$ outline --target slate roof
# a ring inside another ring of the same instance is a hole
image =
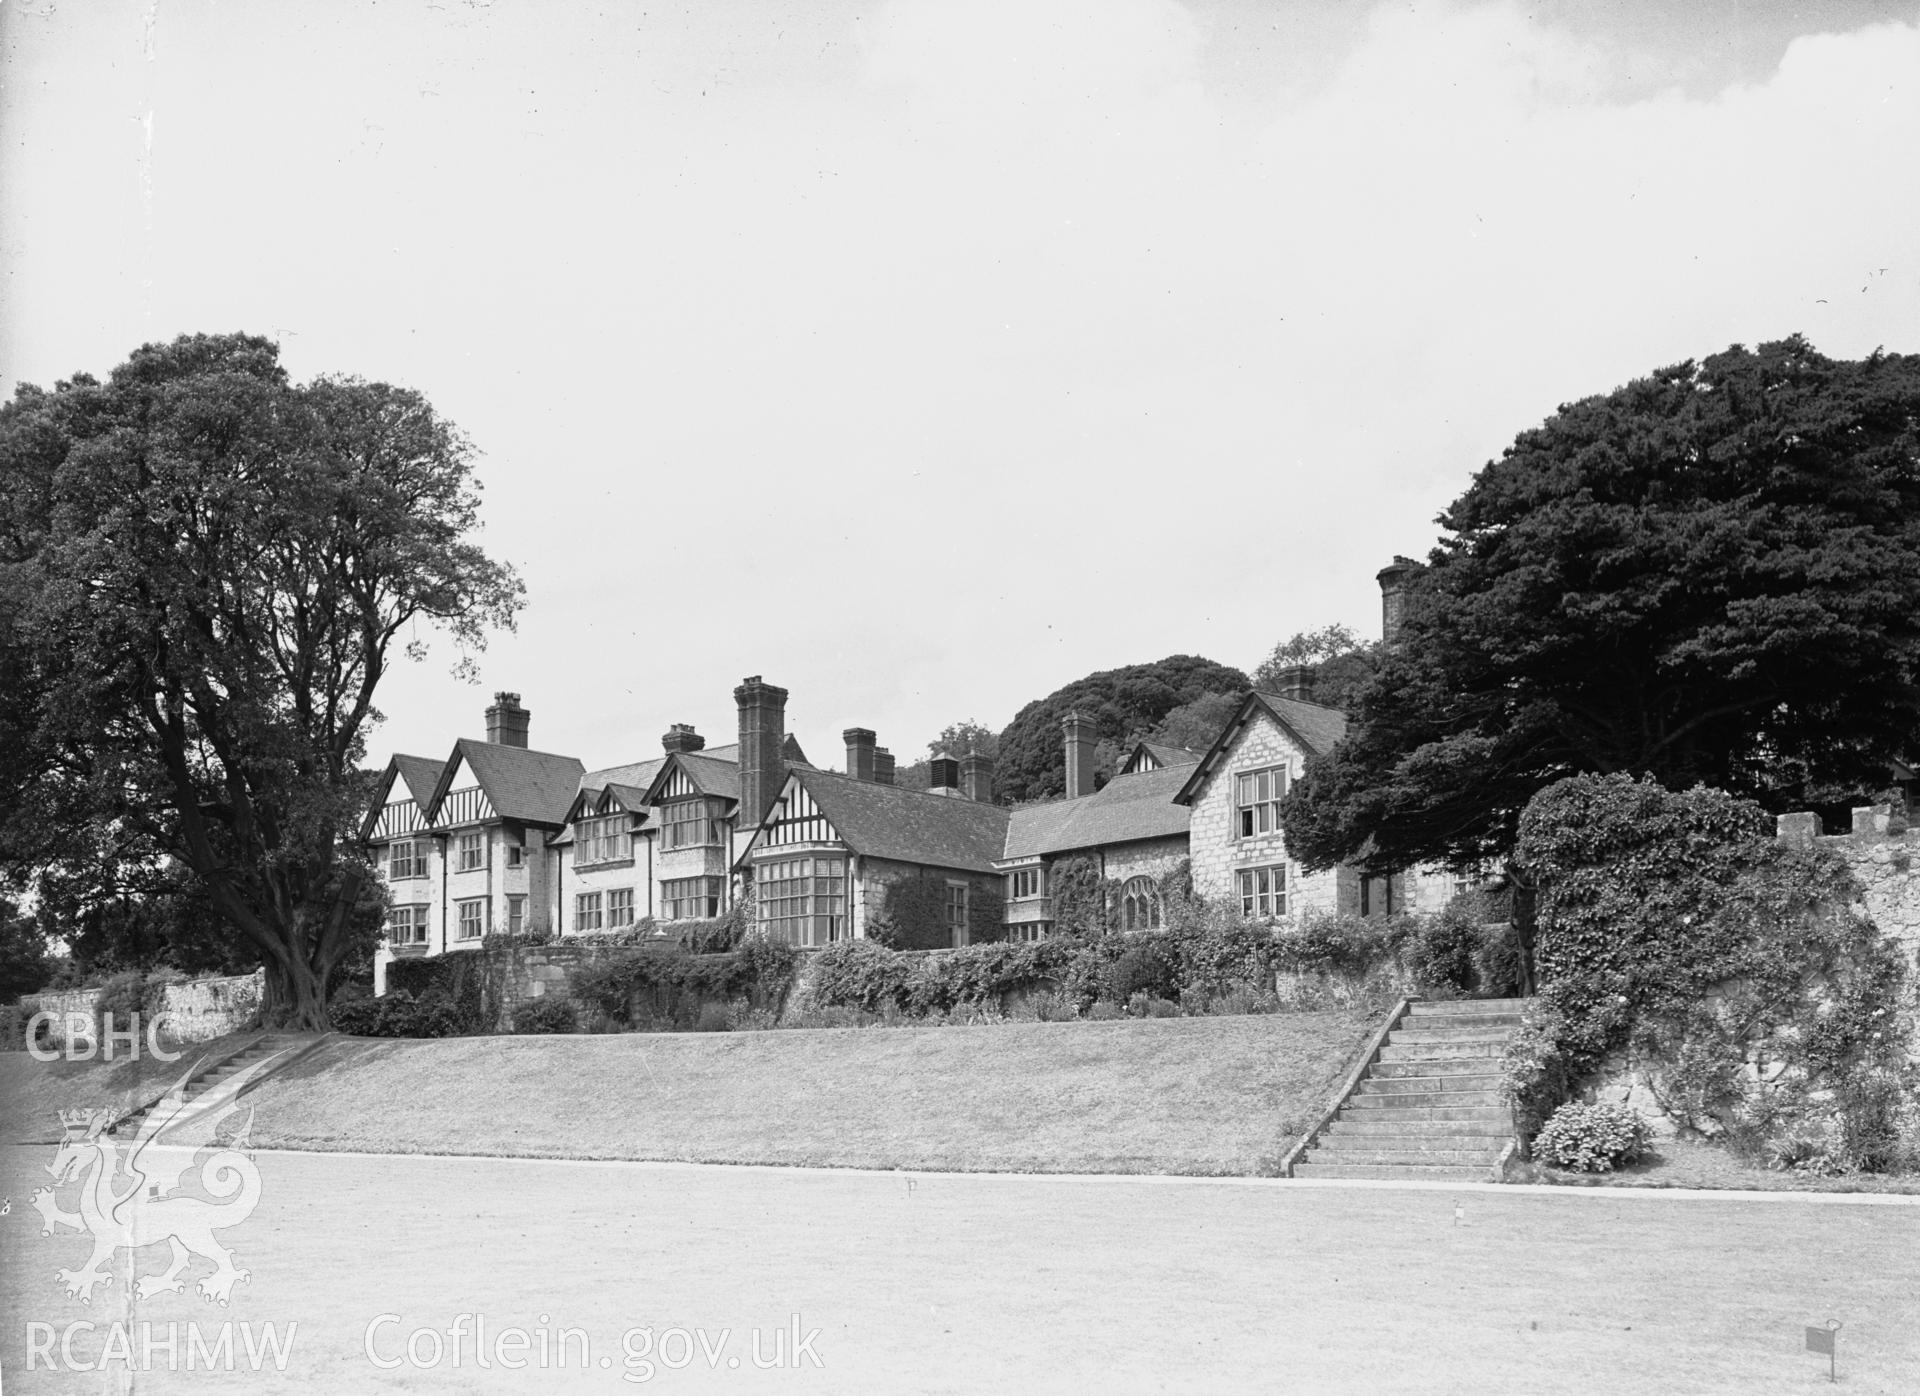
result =
[[[1313,754],[1324,755],[1347,733],[1347,716],[1342,710],[1273,694],[1256,691],[1248,694],[1235,715],[1195,766],[1179,768],[1185,780],[1174,798],[1182,804],[1188,803],[1217,769],[1222,756],[1257,710],[1263,710]]]
[[[678,753],[677,757],[680,766],[700,793],[735,800],[740,799],[740,773],[738,765],[735,761],[711,758],[704,751],[696,753]],[[656,775],[654,784],[658,784],[664,771]]]
[[[445,763],[428,758],[399,754],[392,756],[392,765],[398,773],[408,792],[418,805],[424,806],[437,786]]]
[[[497,817],[553,826],[562,823],[582,784],[584,768],[577,758],[461,737],[456,742],[454,755],[442,772],[426,812],[436,813],[458,768],[465,767],[482,790]]]
[[[1256,693],[1272,713],[1298,736],[1314,754],[1325,755],[1346,733],[1348,723],[1346,713],[1339,709],[1265,693]]]
[[[667,758],[663,755],[645,761],[585,772],[580,781],[580,789],[603,789],[610,784],[627,785],[643,789],[650,785]]]
[[[1129,773],[1137,769],[1135,763],[1143,752],[1162,766],[1192,765],[1199,761],[1200,753],[1181,747],[1138,740],[1129,753],[1123,773]]]
[[[631,813],[646,817],[648,810],[647,789],[639,786],[610,782],[603,788],[618,800],[622,808]]]
[[[1009,811],[1004,807],[864,780],[802,766],[792,772],[849,848],[860,854],[972,872],[993,873],[1005,841]]]
[[[1012,811],[1001,858],[1013,859],[1155,838],[1183,836],[1189,833],[1191,810],[1172,801],[1191,773],[1192,759],[1181,764],[1116,776],[1093,795],[1052,802]]]

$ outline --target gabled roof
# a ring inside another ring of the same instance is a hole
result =
[[[789,777],[809,794],[841,839],[853,852],[897,861],[991,874],[1003,848],[1009,812],[1004,807],[869,781],[797,765]],[[745,862],[758,838],[758,829],[738,860]],[[767,817],[779,809],[777,801]]]
[[[1002,858],[1014,859],[1156,838],[1184,836],[1189,832],[1191,810],[1172,801],[1191,772],[1191,761],[1180,765],[1118,775],[1093,795],[1051,802],[1012,811]]]
[[[1187,779],[1173,799],[1188,805],[1202,787],[1220,767],[1228,750],[1254,716],[1263,712],[1310,754],[1325,755],[1347,732],[1347,717],[1343,710],[1257,691],[1249,693],[1232,719],[1195,766],[1182,769]]]
[[[454,750],[443,770],[423,814],[434,819],[459,770],[468,770],[498,817],[555,826],[563,822],[579,790],[585,769],[577,758],[473,739],[457,739]]]
[[[703,751],[691,753],[672,753],[663,761],[644,791],[648,804],[657,803],[676,769],[683,772],[694,789],[701,794],[738,801],[740,797],[740,776],[738,764],[730,760],[716,759]]]
[[[371,838],[379,824],[385,807],[397,782],[423,813],[436,786],[444,765],[431,759],[395,753],[380,777],[362,825],[362,838]]]
[[[612,801],[621,810],[645,818],[648,813],[649,801],[647,797],[648,793],[644,787],[611,782],[604,787],[605,793],[612,797]]]
[[[444,767],[444,763],[427,758],[395,753],[390,764],[399,774],[412,798],[423,806],[433,793]]]
[[[1144,741],[1139,741],[1134,745],[1122,767],[1121,774],[1130,774],[1145,769],[1196,764],[1200,758],[1200,754],[1187,748]]]
[[[625,812],[635,816],[637,828],[644,824],[649,814],[646,790],[613,782],[599,788],[586,782],[589,777],[583,779],[580,789],[566,810],[563,821],[565,827],[547,840],[550,845],[573,842],[573,826],[576,821],[611,811]]]

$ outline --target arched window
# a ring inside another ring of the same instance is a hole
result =
[[[1127,931],[1157,929],[1162,925],[1162,908],[1159,894],[1152,878],[1144,875],[1127,880],[1122,889],[1121,900],[1122,926]]]

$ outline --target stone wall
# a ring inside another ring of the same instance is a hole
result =
[[[1864,888],[1866,911],[1878,928],[1904,946],[1912,968],[1920,954],[1920,828],[1908,827],[1906,812],[1887,804],[1853,809],[1850,833],[1825,836],[1819,815],[1804,813],[1778,816],[1778,836],[1783,843],[1829,848],[1843,857]]]
[[[146,998],[153,1011],[163,1015],[162,1038],[174,1044],[191,1044],[207,1041],[245,1028],[253,1022],[262,1001],[264,980],[262,970],[248,975],[210,978],[151,987]],[[100,989],[92,988],[23,996],[19,1003],[27,1013],[51,1012],[58,1018],[43,1036],[65,1045],[64,1019],[69,1013],[92,1017]]]
[[[1842,856],[1864,889],[1864,908],[1876,927],[1904,947],[1910,970],[1920,970],[1920,828],[1909,828],[1903,811],[1887,804],[1853,809],[1850,832],[1827,836],[1820,816],[1811,812],[1777,816],[1777,837],[1782,844],[1826,848]],[[1677,1127],[1661,1106],[1657,1090],[1665,1063],[1640,1059],[1628,1050],[1609,1057],[1582,1093],[1586,1099],[1630,1105],[1648,1119],[1657,1135],[1671,1135]],[[1786,1051],[1773,1051],[1765,1041],[1753,1045],[1745,1071],[1750,1081],[1770,1081]],[[1915,1042],[1914,1055],[1920,1059],[1920,1041]]]

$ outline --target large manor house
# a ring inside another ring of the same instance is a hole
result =
[[[925,790],[896,785],[894,759],[868,728],[846,728],[844,770],[814,764],[784,727],[788,691],[752,676],[736,687],[737,741],[713,747],[689,724],[672,724],[656,756],[591,771],[576,757],[535,750],[519,694],[500,692],[485,713],[485,739],[458,738],[445,759],[394,755],[364,831],[392,897],[386,941],[376,960],[380,982],[391,959],[476,948],[489,933],[588,936],[725,914],[749,887],[758,932],[804,948],[865,936],[902,882],[921,882],[915,904],[940,910],[916,921],[905,948],[936,948],[997,939],[1042,939],[1053,927],[1050,875],[1060,859],[1089,857],[1116,892],[1115,918],[1127,929],[1151,929],[1162,922],[1160,879],[1186,859],[1197,894],[1237,904],[1246,917],[1292,922],[1311,909],[1370,915],[1437,908],[1455,889],[1441,874],[1369,879],[1348,868],[1306,874],[1288,855],[1277,817],[1280,799],[1309,756],[1327,751],[1345,732],[1345,714],[1312,701],[1308,669],[1286,673],[1276,692],[1251,692],[1205,751],[1138,742],[1106,785],[1095,787],[1095,729],[1076,712],[1065,715],[1060,736],[1066,797],[1013,810],[993,802],[993,762],[983,754],[936,755]],[[1386,632],[1396,625],[1401,562],[1380,573]]]

